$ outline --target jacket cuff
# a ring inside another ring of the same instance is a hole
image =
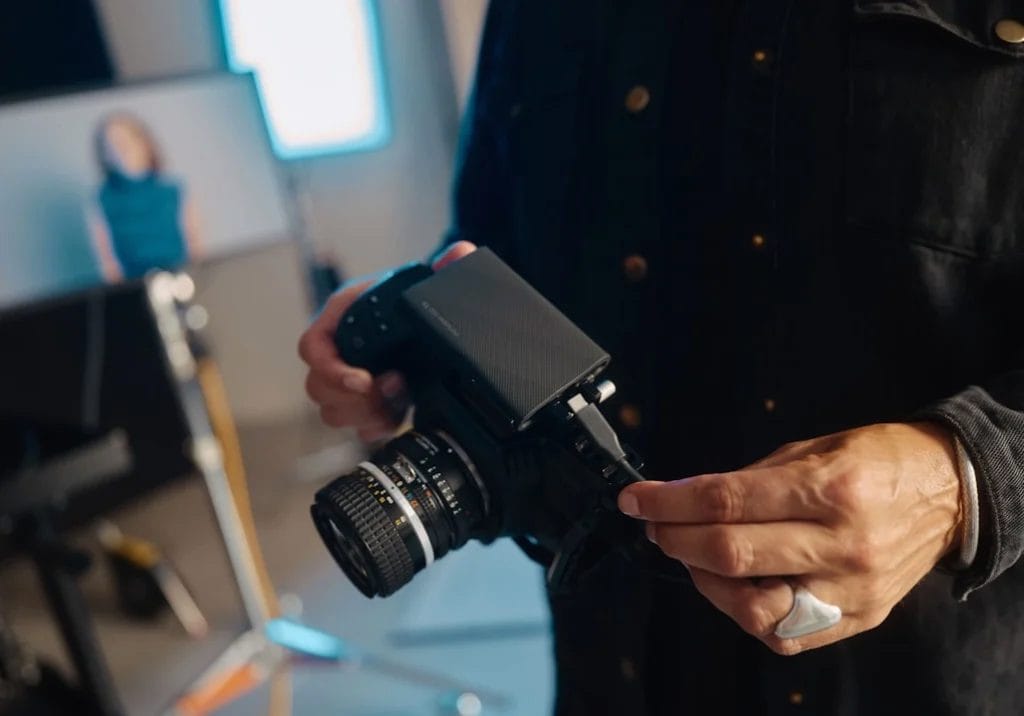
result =
[[[978,553],[970,569],[956,573],[953,588],[954,597],[963,602],[972,591],[987,585],[1015,563],[1024,549],[1024,476],[1022,470],[1024,455],[1024,415],[997,400],[984,388],[973,386],[958,394],[934,403],[915,414],[914,419],[935,421],[947,427],[958,437],[975,468],[980,512]]]

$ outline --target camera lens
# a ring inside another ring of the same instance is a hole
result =
[[[465,544],[487,513],[487,493],[472,463],[459,446],[446,434],[436,431],[428,433],[408,432],[391,441],[351,473],[334,480],[317,493],[311,511],[313,520],[330,553],[355,586],[366,596],[388,596],[410,581],[415,574],[449,552]]]

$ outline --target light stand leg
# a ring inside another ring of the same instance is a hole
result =
[[[124,712],[105,658],[100,648],[89,611],[69,561],[68,549],[59,539],[48,515],[38,512],[28,519],[28,546],[52,611],[59,625],[63,639],[78,676],[82,692],[97,716],[123,716]]]

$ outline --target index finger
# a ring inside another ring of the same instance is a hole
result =
[[[620,493],[618,501],[620,510],[629,515],[650,521],[689,524],[764,522],[788,520],[815,520],[823,517],[811,475],[806,468],[784,465],[762,469],[746,469],[728,473],[710,474],[669,482],[648,481],[630,485]]]

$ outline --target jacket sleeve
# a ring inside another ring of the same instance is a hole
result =
[[[508,153],[510,111],[513,104],[511,90],[516,76],[513,47],[516,34],[513,29],[515,3],[495,1],[490,3],[483,31],[472,93],[463,117],[456,163],[451,225],[434,256],[450,244],[464,240],[489,247],[514,266],[512,231],[511,192]]]
[[[971,567],[957,576],[953,594],[960,599],[992,581],[1016,562],[1024,551],[1024,370],[1006,373],[982,385],[972,386],[953,396],[936,402],[918,413],[917,417],[936,421],[951,429],[961,440],[975,468],[980,510],[980,535],[978,552]]]

